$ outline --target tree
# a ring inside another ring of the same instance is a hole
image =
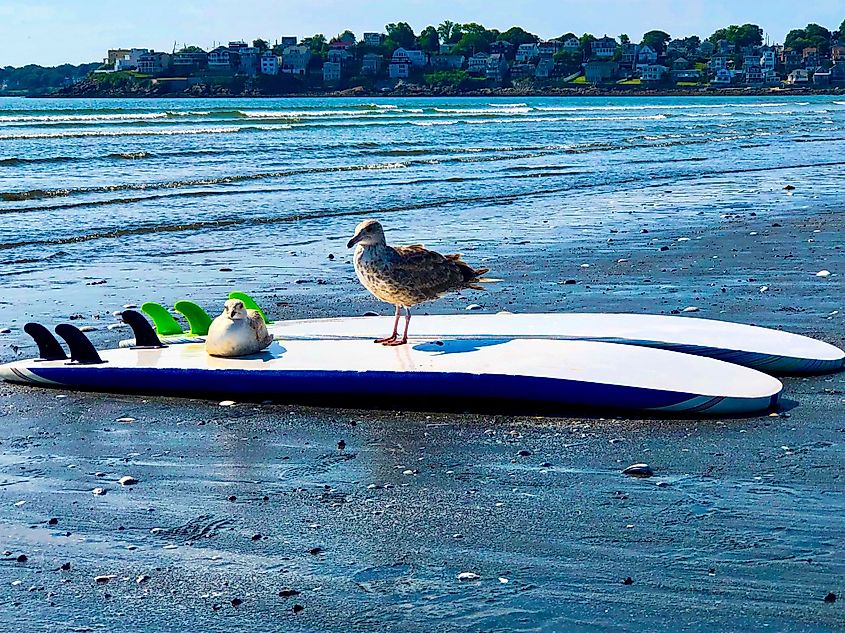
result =
[[[581,50],[583,54],[590,55],[591,53],[591,48],[592,42],[596,41],[596,38],[591,34],[585,32],[579,39],[581,46]]]
[[[806,28],[802,29],[795,29],[789,32],[784,43],[786,47],[801,50],[805,48],[812,47],[818,48],[821,55],[828,55],[830,48],[831,31],[817,24],[808,24]]]
[[[185,46],[178,52],[183,53],[187,53],[206,52],[202,48],[194,45]]]
[[[413,30],[408,23],[404,22],[386,24],[385,28],[387,33],[387,40],[391,45],[394,50],[400,47],[408,49],[413,48],[416,43],[416,36]]]
[[[540,42],[540,38],[536,35],[530,33],[519,27],[515,26],[498,35],[497,40],[510,42],[515,48],[522,44],[528,44]]]
[[[672,38],[668,33],[658,30],[653,30],[643,34],[642,44],[648,46],[652,49],[659,55],[665,51],[666,43]]]
[[[327,42],[325,36],[322,34],[316,34],[309,38],[305,38],[301,44],[308,46],[314,56],[322,56],[327,48]]]
[[[448,20],[444,20],[437,28],[437,32],[442,42],[446,43],[450,43],[454,32],[460,30],[460,25]]]
[[[723,39],[739,47],[750,46],[758,46],[762,44],[763,29],[757,25],[748,23],[741,26],[735,25],[731,25],[725,28],[719,29],[712,34],[708,39],[714,44]]]
[[[498,31],[494,30],[489,30],[477,23],[469,23],[461,26],[462,35],[460,39],[454,46],[453,51],[458,54],[471,55],[480,52],[488,52],[491,43],[500,35]]]
[[[623,46],[629,44],[630,42],[630,38],[626,33],[625,35],[624,33],[619,35],[619,38],[620,42]]]
[[[353,32],[347,29],[343,31],[340,35],[337,36],[337,40],[353,44],[356,42],[356,38]]]
[[[434,26],[427,26],[420,34],[418,39],[420,48],[424,51],[431,53],[435,53],[439,52],[440,40],[437,30]]]
[[[838,32],[839,37],[841,41],[845,41],[845,20],[843,20],[843,21],[839,27]]]
[[[259,38],[254,40],[252,46],[258,49],[261,54],[268,50],[269,46],[265,40]]]

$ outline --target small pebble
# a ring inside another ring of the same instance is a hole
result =
[[[300,592],[294,589],[289,588],[285,588],[279,591],[278,595],[285,598],[294,596],[300,594]]]
[[[57,525],[58,523],[58,519],[54,517],[49,519],[48,522],[49,525]]]
[[[532,455],[532,451],[525,449],[518,451],[518,455],[522,457],[526,457]]]
[[[313,555],[317,555],[323,552],[323,548],[318,546],[319,547],[310,548],[309,553]]]
[[[86,326],[82,326],[78,328],[81,332],[86,333],[96,331],[98,328],[88,325]]]
[[[141,575],[140,575],[136,578],[136,582],[137,584],[141,584],[149,580],[150,576],[143,574]]]
[[[92,494],[96,496],[101,496],[105,495],[107,491],[103,488],[99,487],[92,490]]]
[[[478,304],[471,304],[464,308],[468,311],[474,311],[481,310],[482,306]]]
[[[219,269],[220,272],[232,272],[232,269],[227,267],[224,267]]]
[[[629,576],[624,579],[623,582],[624,585],[631,585],[634,583],[633,579]]]
[[[833,603],[836,601],[837,597],[835,593],[831,592],[830,592],[825,596],[824,601],[826,603]]]
[[[22,563],[27,562],[28,558],[25,554],[21,554],[16,557],[16,562]]]
[[[118,483],[123,486],[130,486],[138,484],[139,480],[131,476],[127,476],[120,477]]]
[[[689,313],[698,312],[700,308],[693,306],[689,306],[682,309],[683,314],[684,313]]]
[[[344,440],[341,440],[337,442],[337,448],[340,450],[344,450],[346,446],[346,444]]]
[[[297,614],[304,610],[304,606],[300,604],[294,604],[292,608],[293,612]]]
[[[231,502],[234,502],[238,499],[237,498],[235,495],[231,495],[226,499]]]
[[[831,272],[827,270],[821,270],[814,275],[821,278],[826,278],[830,276]]]
[[[791,185],[792,184],[788,184],[782,189],[789,191],[791,191],[795,190],[795,186]]]
[[[219,406],[228,407],[234,406],[236,404],[235,401],[229,400],[226,400],[219,402]]]
[[[457,575],[457,580],[462,581],[472,581],[480,579],[480,575],[473,572],[462,572]]]
[[[256,541],[261,540],[262,536],[260,533],[256,533],[258,534],[254,534],[251,538],[252,541]]]
[[[236,607],[240,606],[243,602],[240,598],[233,598],[231,601],[231,606]]]
[[[64,571],[68,571],[71,569],[71,565],[70,561],[65,563],[61,565],[61,570]]]
[[[96,584],[107,584],[113,579],[117,578],[117,575],[99,575],[101,576],[96,576],[94,580]]]
[[[2,328],[4,329],[0,329],[0,334],[7,334],[11,333],[11,329],[7,328]]]
[[[644,477],[642,478],[650,477],[654,474],[652,469],[645,463],[637,463],[629,466],[622,471],[623,474],[635,477]]]
[[[509,579],[505,577],[499,577],[498,579],[501,584],[507,584],[509,583]]]

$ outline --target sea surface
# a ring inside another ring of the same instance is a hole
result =
[[[52,289],[56,313],[85,309],[101,296],[89,286],[87,299],[69,288],[106,279],[119,301],[217,296],[233,279],[221,279],[220,268],[230,268],[255,281],[252,290],[289,287],[302,278],[330,278],[351,273],[344,245],[360,219],[381,218],[392,242],[420,242],[445,250],[480,251],[483,259],[509,244],[554,245],[605,236],[607,220],[681,225],[699,215],[798,208],[837,202],[845,147],[845,99],[825,96],[771,97],[344,99],[0,99],[0,274],[6,299],[31,316],[44,312],[43,289]],[[816,203],[783,195],[783,184],[811,182]]]

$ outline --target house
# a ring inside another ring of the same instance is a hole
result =
[[[282,36],[279,44],[282,50],[285,48],[292,46],[296,46],[298,43],[298,38],[294,36]]]
[[[379,47],[382,43],[382,34],[375,32],[365,32],[363,35],[363,43],[367,46],[374,47]]]
[[[813,84],[819,86],[825,86],[830,85],[831,81],[831,72],[821,67],[818,67],[813,74]]]
[[[722,87],[731,85],[733,78],[733,73],[726,68],[721,68],[715,72],[715,76],[711,82],[712,85],[718,86],[722,86]]]
[[[764,72],[761,66],[759,64],[753,65],[744,68],[744,79],[746,84],[751,85],[758,85],[764,83]]]
[[[539,55],[539,46],[535,43],[526,43],[518,46],[515,56],[515,61],[520,62],[528,62]]]
[[[802,68],[798,68],[789,73],[786,82],[793,85],[800,84],[809,84],[809,74],[808,70]]]
[[[535,77],[536,65],[531,63],[514,63],[510,69],[510,74],[513,79],[521,79]]]
[[[491,43],[489,49],[491,54],[500,54],[509,55],[513,49],[513,44],[505,40],[499,40]]]
[[[170,67],[171,59],[171,55],[166,53],[160,52],[150,51],[141,55],[138,60],[138,72],[145,74],[157,74],[162,72]]]
[[[469,74],[478,75],[486,74],[488,59],[489,55],[480,51],[469,58],[467,70]]]
[[[762,68],[766,71],[774,71],[776,67],[777,63],[777,59],[775,50],[771,49],[767,49],[762,51],[759,63]]]
[[[671,76],[672,80],[677,83],[700,83],[702,78],[700,71],[693,69],[681,69],[679,70],[671,70]]]
[[[719,39],[716,44],[716,53],[722,55],[728,55],[734,51],[734,45],[724,39]]]
[[[605,35],[605,36],[592,42],[592,53],[594,57],[601,59],[608,59],[614,56],[616,50],[617,44],[616,40]]]
[[[802,58],[803,64],[805,69],[813,69],[819,65],[819,56],[818,49],[814,47],[807,47],[802,50]]]
[[[649,46],[641,43],[637,57],[637,65],[652,65],[657,63],[658,57],[657,52]]]
[[[351,39],[338,39],[332,40],[329,44],[329,50],[343,50],[347,51],[355,46],[354,38],[350,40]]]
[[[465,59],[463,55],[439,54],[437,55],[431,55],[429,59],[429,64],[434,68],[438,70],[458,70],[464,67]]]
[[[801,52],[793,49],[784,49],[784,50],[781,56],[781,60],[785,70],[787,73],[800,67],[801,67],[803,61]]]
[[[104,60],[104,65],[115,67],[117,61],[129,55],[132,49],[109,49],[107,52],[107,56]]]
[[[667,44],[666,51],[668,53],[685,54],[687,51],[687,43],[685,40],[676,38],[672,40]]]
[[[240,53],[250,47],[247,43],[241,40],[242,41],[229,41],[227,49],[232,53]]]
[[[234,57],[227,47],[221,46],[214,49],[208,53],[208,66],[210,69],[223,70],[228,70],[233,67]]]
[[[638,54],[640,49],[639,45],[632,43],[622,44],[621,54],[619,61],[621,67],[633,70],[636,67]]]
[[[184,72],[190,72],[207,66],[208,62],[208,53],[201,51],[181,51],[173,54],[171,62],[173,69]]]
[[[831,47],[831,54],[830,52],[832,62],[835,63],[842,61],[845,61],[845,46],[841,45],[835,45]]]
[[[581,47],[580,40],[576,37],[572,36],[564,41],[562,46],[563,50],[571,53],[580,51]]]
[[[361,71],[363,75],[368,75],[375,76],[380,72],[383,61],[383,56],[373,53],[367,53],[363,55],[362,62],[362,67]]]
[[[454,49],[455,44],[443,43],[441,43],[439,47],[439,53],[442,54],[451,54],[453,49]]]
[[[329,61],[323,63],[322,71],[323,73],[323,79],[324,83],[335,83],[340,82],[342,65],[338,62],[327,62]]]
[[[709,65],[711,72],[718,72],[718,70],[725,69],[727,68],[728,59],[728,55],[715,55],[710,59]]]
[[[403,48],[398,48],[393,54],[389,66],[389,77],[392,79],[401,79],[408,78],[413,64],[411,60]]]
[[[352,55],[346,48],[338,47],[336,48],[330,48],[327,55],[328,62],[346,64],[354,57]]]
[[[589,61],[583,65],[585,78],[588,83],[597,84],[609,81],[617,77],[619,66],[617,63],[610,61]]]
[[[281,73],[302,76],[306,75],[311,56],[310,48],[306,46],[291,46],[283,49]]]
[[[134,69],[137,69],[140,56],[150,51],[145,48],[132,48],[123,58],[117,59],[114,63],[114,71],[122,71]]]
[[[551,39],[553,40],[544,41],[539,43],[538,48],[539,55],[544,56],[553,56],[562,49],[562,44],[559,40]]]
[[[714,44],[708,40],[703,40],[698,47],[698,53],[703,57],[709,58],[713,55],[715,48]]]
[[[236,55],[237,63],[237,72],[252,77],[258,74],[260,66],[260,50],[254,47],[241,47]]]
[[[836,62],[830,70],[831,74],[831,83],[838,83],[845,82],[845,60]]]
[[[753,66],[760,67],[760,63],[761,59],[760,55],[750,54],[743,57],[743,63],[742,67],[744,70]]]
[[[690,62],[684,57],[678,57],[672,64],[672,70],[685,70],[690,68],[691,66]]]
[[[270,51],[267,51],[261,55],[260,62],[260,69],[262,74],[276,76],[279,72],[279,57]]]
[[[555,63],[552,57],[541,57],[537,65],[535,72],[535,77],[538,79],[542,79],[546,80],[552,78],[554,74]]]
[[[400,47],[394,51],[394,58],[398,54],[407,58],[410,62],[412,66],[421,68],[425,66],[427,62],[426,54],[420,50],[414,50],[402,48]]]
[[[494,83],[500,85],[506,81],[509,69],[507,61],[504,55],[499,53],[494,53],[489,56],[486,72],[486,77]]]
[[[662,81],[670,69],[662,65],[654,64],[648,64],[646,65],[638,65],[638,70],[642,82],[657,82]]]

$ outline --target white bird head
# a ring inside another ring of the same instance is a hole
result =
[[[363,246],[385,244],[385,238],[382,226],[378,221],[369,219],[362,222],[356,227],[354,237],[348,242],[347,247],[351,248],[357,244],[361,244]]]
[[[248,315],[243,302],[237,299],[230,299],[225,302],[223,314],[233,321],[242,319],[246,319]]]

